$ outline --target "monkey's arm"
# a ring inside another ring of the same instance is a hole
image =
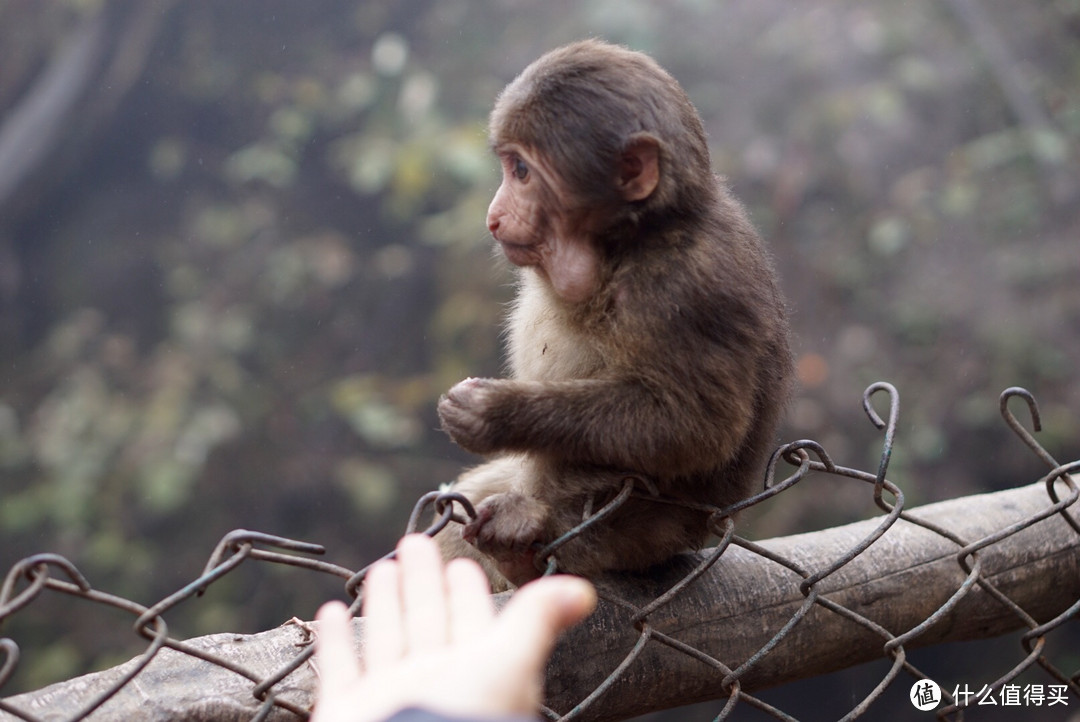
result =
[[[750,384],[726,383],[728,378],[703,378],[699,368],[697,377],[682,385],[666,376],[663,382],[652,382],[642,375],[621,379],[591,379],[548,382],[483,379],[468,379],[454,386],[440,402],[439,413],[444,428],[460,446],[475,453],[550,451],[569,462],[640,471],[666,476],[699,472],[730,460],[742,445],[754,415],[754,395]]]

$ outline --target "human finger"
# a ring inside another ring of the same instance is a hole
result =
[[[397,556],[400,566],[400,579],[402,614],[402,625],[407,653],[411,654],[443,646],[449,641],[445,576],[441,555],[435,542],[423,534],[408,534],[400,540],[397,549]]]
[[[541,578],[522,587],[511,599],[497,620],[498,638],[507,641],[502,658],[506,664],[517,666],[521,674],[540,677],[559,633],[581,621],[595,609],[597,599],[594,587],[587,581],[578,577],[560,575]]]
[[[364,665],[369,670],[382,668],[400,660],[406,651],[402,617],[398,562],[382,560],[372,565],[364,579],[362,611],[365,621]]]
[[[454,643],[469,640],[488,628],[494,617],[494,611],[488,579],[479,564],[470,559],[458,558],[450,561],[446,568],[446,580],[448,596],[449,642]]]
[[[317,634],[315,659],[319,674],[319,696],[334,695],[342,693],[355,684],[361,673],[359,662],[353,646],[353,637],[350,614],[347,607],[338,601],[324,603],[317,613],[315,618],[319,623]]]

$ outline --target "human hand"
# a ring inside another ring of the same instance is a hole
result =
[[[425,535],[411,534],[399,541],[396,561],[380,561],[370,568],[364,585],[365,646],[363,671],[353,650],[350,617],[344,603],[325,603],[315,618],[319,621],[315,658],[319,674],[318,694],[312,722],[375,722],[409,706],[461,717],[488,717],[535,714],[542,697],[543,670],[558,634],[587,616],[596,605],[595,589],[583,579],[567,576],[544,577],[522,587],[496,617],[487,580],[479,565],[468,559],[454,559],[444,566],[435,543]]]

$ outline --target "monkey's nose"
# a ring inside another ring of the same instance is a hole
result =
[[[490,232],[494,235],[500,227],[500,223],[498,217],[493,215],[487,217],[487,226]]]

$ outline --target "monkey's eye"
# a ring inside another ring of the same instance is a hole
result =
[[[512,162],[512,172],[514,177],[520,181],[525,180],[529,173],[529,169],[526,163],[521,158],[514,158]]]

